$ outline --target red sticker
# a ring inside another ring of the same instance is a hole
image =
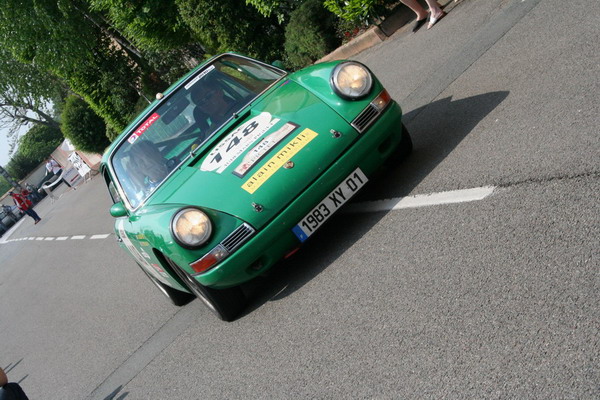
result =
[[[137,130],[129,137],[128,142],[130,143],[134,143],[153,123],[157,121],[160,117],[157,113],[154,113],[143,123],[139,126]]]

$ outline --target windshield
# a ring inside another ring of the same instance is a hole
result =
[[[279,70],[246,58],[230,55],[226,55],[205,66],[187,79],[157,107],[149,112],[144,120],[131,131],[111,157],[112,169],[127,201],[131,207],[135,208],[148,197],[187,156],[204,142],[221,126],[284,74]]]

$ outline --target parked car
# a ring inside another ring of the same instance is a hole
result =
[[[121,246],[130,253],[148,277],[175,305],[185,304],[195,294],[222,320],[233,320],[243,309],[246,302],[240,285],[263,273],[284,257],[293,253],[321,227],[344,203],[364,186],[376,170],[390,157],[405,157],[412,149],[411,138],[402,123],[401,109],[366,66],[354,61],[338,61],[320,64],[292,73],[243,56],[229,53],[214,57],[189,73],[164,93],[119,136],[104,154],[101,169],[114,203],[110,211],[115,219],[115,231]]]
[[[0,208],[0,220],[1,224],[0,226],[0,230],[2,234],[18,221],[22,217],[22,213],[18,209],[16,206],[2,205]]]

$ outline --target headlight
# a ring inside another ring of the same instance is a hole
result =
[[[178,243],[185,247],[198,247],[205,243],[210,237],[212,230],[212,225],[210,220],[206,214],[200,210],[195,208],[185,208],[176,213],[171,222],[171,230],[174,237]]]
[[[344,98],[351,99],[358,99],[368,94],[372,87],[372,78],[371,74],[366,67],[359,63],[355,62],[346,62],[337,65],[334,69],[331,76],[331,85],[335,93]]]

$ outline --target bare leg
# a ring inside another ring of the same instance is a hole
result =
[[[436,18],[440,17],[443,13],[443,12],[436,0],[425,0],[428,5],[433,17]]]
[[[416,14],[417,18],[418,21],[422,20],[428,17],[428,13],[427,12],[417,1],[418,0],[401,0],[401,2],[410,8]],[[431,1],[437,5],[434,0],[430,0]],[[429,0],[428,2],[429,5]]]

